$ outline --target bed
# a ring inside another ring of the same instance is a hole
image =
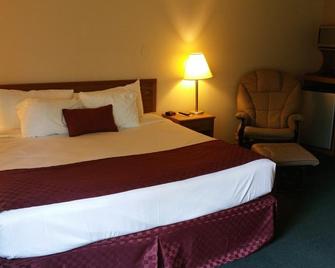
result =
[[[35,138],[23,138],[15,131],[0,134],[0,255],[0,266],[7,267],[214,267],[248,255],[257,250],[272,239],[274,232],[274,222],[276,201],[271,194],[276,164],[247,150],[214,139],[185,128],[153,114],[156,109],[156,79],[140,79],[140,87],[144,113],[138,127],[126,128],[118,132],[101,132],[71,138],[66,135],[57,135]],[[20,90],[72,89],[76,92],[104,90],[132,84],[135,80],[4,85],[0,88]]]

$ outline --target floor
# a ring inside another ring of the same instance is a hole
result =
[[[277,228],[274,240],[257,252],[243,259],[224,265],[225,268],[253,267],[258,268],[274,268],[278,267],[293,268],[297,268],[302,267],[306,268],[313,267],[331,268],[335,267],[335,157],[329,157],[318,155],[320,162],[318,167],[307,169],[304,179],[304,183],[301,190],[287,190],[275,194],[278,200],[278,215]]]

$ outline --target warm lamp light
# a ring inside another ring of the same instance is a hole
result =
[[[198,80],[211,78],[213,76],[210,70],[205,57],[202,53],[192,53],[188,58],[186,62],[185,67],[184,79],[187,80],[195,80],[195,110],[190,113],[197,114],[201,114],[204,112],[198,110]]]

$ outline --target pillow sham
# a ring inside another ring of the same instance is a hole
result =
[[[107,94],[92,94],[85,92],[79,93],[80,99],[84,106],[88,108],[95,108],[112,104],[113,106],[113,112],[116,125],[119,129],[126,128],[139,127],[139,118],[137,104],[137,93],[125,91],[121,93],[114,93],[110,92]]]
[[[59,99],[68,99],[72,98],[73,90],[60,90],[56,89],[46,90],[36,90],[26,91],[16,90],[0,89],[0,131],[5,131],[11,129],[18,128],[20,127],[20,123],[16,113],[16,106],[22,101],[27,98],[38,98]]]
[[[34,90],[26,91],[29,98],[36,98],[55,99],[70,99],[73,97],[74,91],[73,89],[49,89],[45,90]]]
[[[76,109],[63,109],[63,114],[68,130],[69,136],[72,137],[90,133],[101,132],[117,132],[118,129],[114,121],[113,110],[113,105],[108,105],[100,107],[96,108]]]
[[[132,93],[136,94],[136,103],[139,116],[142,117],[144,113],[142,98],[140,86],[140,82],[141,81],[137,80],[135,82],[124,86],[116,87],[104,90],[87,92],[83,92],[79,93],[79,96],[84,93],[85,95],[96,96],[101,96],[99,95],[107,96],[111,94],[113,95],[116,94],[120,94],[128,92],[128,93]]]
[[[74,99],[40,99],[28,98],[23,101],[17,105],[17,114],[20,121],[21,133],[22,137],[36,137],[52,135],[59,134],[67,134],[68,130],[64,121],[62,111],[64,109],[68,109],[81,108],[82,104],[78,100]]]
[[[134,92],[136,95],[136,101],[138,113],[140,117],[142,117],[144,113],[142,97],[141,93],[140,80],[136,80],[135,82],[122,87],[118,87],[110,90],[114,90],[117,93],[121,93],[126,91],[130,92]]]

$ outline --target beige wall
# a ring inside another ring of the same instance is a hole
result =
[[[322,24],[330,24],[335,25],[335,0],[325,0],[324,6],[324,10],[323,15]]]
[[[243,73],[257,68],[266,67],[277,68],[298,74],[318,70],[320,63],[320,55],[315,45],[317,30],[323,13],[323,0],[310,0],[138,0],[0,0],[0,83],[94,80],[104,79],[149,78],[158,77],[158,111],[173,110],[189,110],[193,108],[194,91],[190,85],[181,82],[183,61],[188,53],[195,51],[204,51],[215,78],[200,82],[200,108],[217,116],[215,136],[232,141],[237,122],[234,118],[236,89],[237,81]]]

